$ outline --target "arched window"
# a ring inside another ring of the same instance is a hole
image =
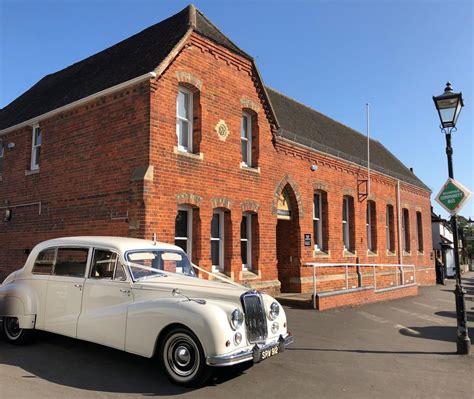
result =
[[[200,94],[198,89],[188,84],[179,84],[176,102],[176,124],[177,146],[179,151],[194,153],[199,153],[200,149],[201,135],[201,117]]]
[[[408,253],[410,252],[410,225],[409,214],[409,210],[405,208],[403,208],[402,213],[402,228],[403,246],[403,250]]]
[[[313,223],[314,251],[327,251],[328,236],[327,215],[328,204],[327,206],[327,192],[319,190],[314,192],[313,199]]]
[[[376,205],[374,201],[367,201],[366,218],[366,225],[367,245],[369,251],[375,253],[377,250],[377,236],[376,213]]]
[[[418,252],[422,253],[424,249],[423,242],[423,234],[422,215],[420,211],[416,212],[417,232],[417,238]]]
[[[343,196],[342,217],[343,241],[343,246],[344,250],[353,252],[355,249],[355,229],[354,206],[354,202],[353,197],[349,196]]]
[[[186,206],[179,206],[177,212],[175,223],[175,244],[181,248],[187,253],[190,258],[192,258],[192,249],[193,233],[192,229],[193,223],[193,208]]]
[[[241,119],[241,154],[242,158],[241,162],[242,166],[256,168],[258,165],[258,115],[253,111],[247,109],[243,111]]]
[[[386,227],[385,225],[386,233],[386,248],[389,252],[394,253],[395,251],[395,239],[394,216],[394,209],[392,205],[388,204],[386,207]]]

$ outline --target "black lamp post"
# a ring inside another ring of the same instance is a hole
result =
[[[454,179],[452,157],[453,151],[451,145],[451,134],[457,130],[456,125],[461,109],[464,105],[462,97],[462,93],[454,93],[450,82],[447,82],[444,93],[433,98],[441,122],[440,129],[445,134],[446,140],[446,151],[448,163],[448,169],[449,177]],[[457,323],[457,354],[469,354],[470,348],[470,340],[468,332],[464,293],[465,295],[465,291],[462,287],[461,273],[460,268],[458,242],[458,231],[456,215],[451,215],[451,224],[453,233],[454,249],[454,256],[456,279],[456,286],[455,290]]]

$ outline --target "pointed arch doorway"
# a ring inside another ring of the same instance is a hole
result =
[[[281,292],[296,292],[300,289],[296,278],[300,276],[301,256],[300,229],[299,220],[301,210],[294,189],[290,184],[286,184],[278,195],[276,203],[276,209],[277,223],[276,228],[277,260],[278,279],[281,283]]]

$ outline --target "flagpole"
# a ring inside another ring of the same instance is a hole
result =
[[[370,194],[370,107],[369,103],[366,103],[366,121],[367,141],[367,192],[367,196],[371,195]]]

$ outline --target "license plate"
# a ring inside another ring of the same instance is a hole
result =
[[[278,354],[279,352],[279,345],[275,345],[275,346],[265,349],[260,352],[260,361],[262,361]]]

